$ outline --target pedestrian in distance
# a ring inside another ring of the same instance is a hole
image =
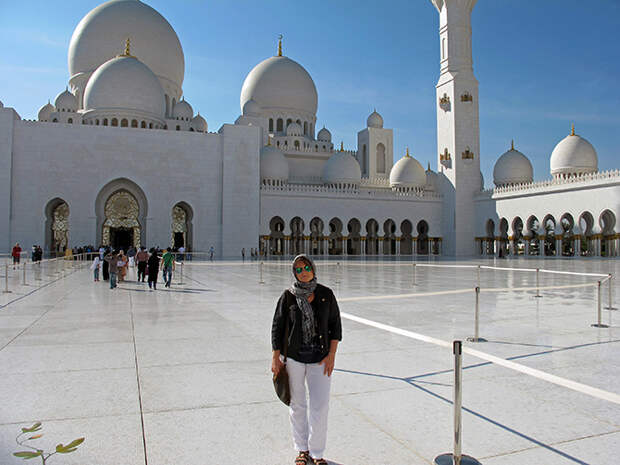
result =
[[[20,262],[20,258],[22,250],[22,249],[19,244],[20,243],[16,243],[14,247],[13,246],[11,254],[13,261],[13,269],[15,270],[17,264],[18,266]]]
[[[210,258],[211,261],[213,261],[214,252],[214,248],[212,245],[209,250]]]
[[[172,274],[175,269],[175,260],[174,256],[168,248],[164,253],[162,257],[161,266],[163,270],[163,276],[165,284],[165,287],[170,288],[172,278]]]
[[[134,268],[135,264],[135,257],[137,252],[136,247],[132,246],[128,249],[127,253],[128,261],[128,265],[130,268]]]
[[[242,261],[245,261],[245,248],[243,248],[241,249]]]
[[[118,280],[122,282],[124,279],[126,275],[128,264],[128,260],[126,255],[125,255],[123,250],[121,250],[118,254],[118,260],[117,264],[118,270],[117,274],[118,276]]]
[[[139,251],[136,255],[137,269],[137,278],[138,282],[144,282],[149,255],[146,250],[146,247],[142,246]]]
[[[110,290],[117,288],[117,276],[118,270],[119,254],[115,251],[110,252],[104,259],[108,264],[109,266],[109,272]]]
[[[150,250],[150,255],[148,259],[147,265],[148,269],[148,281],[149,289],[156,290],[157,280],[159,269],[159,258],[156,249],[152,248]]]
[[[99,272],[101,261],[99,257],[99,255],[95,255],[95,256],[91,265],[90,268],[93,272],[94,282],[98,282],[99,280]]]
[[[338,344],[342,337],[342,329],[339,308],[333,292],[327,287],[317,283],[316,268],[312,260],[307,255],[297,255],[292,264],[293,283],[281,296],[277,304],[272,324],[272,371],[276,376],[282,368],[287,370],[291,395],[289,413],[295,448],[298,454],[295,460],[295,465],[328,465],[323,457],[326,445],[330,387]],[[282,353],[286,329],[288,326],[288,339],[287,358],[285,363]],[[305,398],[308,391],[309,402]]]

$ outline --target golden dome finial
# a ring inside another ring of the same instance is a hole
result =
[[[577,135],[575,133],[575,129],[574,122],[571,126],[571,134],[569,135],[573,136]]]
[[[340,152],[344,152],[343,140],[342,142],[341,140]]]
[[[279,35],[278,46],[278,56],[283,56],[282,53],[282,43],[283,35],[281,34]]]
[[[514,150],[514,140],[515,139],[511,140],[511,150]]]
[[[410,157],[409,149],[408,145],[406,148],[406,152],[405,157]]]
[[[125,42],[125,48],[124,52],[120,55],[118,56],[129,57],[134,57],[131,55],[130,48],[130,39],[128,36]]]

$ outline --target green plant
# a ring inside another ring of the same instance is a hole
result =
[[[54,452],[45,452],[44,450],[24,444],[28,441],[35,440],[41,438],[44,434],[36,434],[29,437],[20,439],[22,436],[36,432],[41,430],[41,423],[38,422],[29,428],[22,428],[20,433],[16,438],[16,442],[21,446],[32,450],[34,452],[28,451],[21,451],[13,453],[14,456],[22,458],[25,460],[41,457],[42,464],[45,465],[50,457],[58,453],[63,454],[74,452],[77,448],[85,439],[83,437],[75,440],[66,445],[61,443],[57,445]]]

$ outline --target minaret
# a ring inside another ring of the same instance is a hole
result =
[[[474,194],[480,190],[480,158],[478,100],[478,82],[473,74],[471,14],[477,0],[430,0],[440,13],[439,27],[440,45],[440,76],[436,87],[437,105],[438,172],[442,172],[448,181],[444,190],[443,239],[443,252],[448,255],[469,256],[474,254],[476,212],[474,206]]]

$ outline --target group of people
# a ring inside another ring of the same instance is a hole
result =
[[[258,248],[250,248],[250,256],[252,260],[257,259],[259,258],[260,254]],[[242,247],[241,252],[242,260],[245,261],[246,255],[246,249]],[[212,257],[211,255],[211,259],[212,261]]]
[[[117,251],[102,246],[99,250],[99,254],[95,256],[91,265],[94,281],[99,282],[100,269],[104,281],[109,281],[111,289],[116,289],[118,281],[124,281],[129,268],[137,268],[137,282],[145,282],[146,278],[150,290],[156,290],[159,271],[162,270],[166,288],[171,287],[172,276],[176,266],[175,257],[170,248],[162,251],[158,248],[152,248],[147,252],[146,247],[142,246],[138,249],[131,247],[126,253],[122,250]]]

